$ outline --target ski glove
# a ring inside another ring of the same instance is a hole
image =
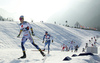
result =
[[[53,40],[52,41],[53,43]]]
[[[34,32],[32,32],[32,36],[35,36]]]
[[[44,43],[44,42],[45,41],[41,42]]]
[[[19,33],[17,37],[18,37],[19,39],[20,35]]]

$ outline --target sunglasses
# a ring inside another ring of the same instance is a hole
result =
[[[19,20],[25,19],[23,18],[19,18]]]

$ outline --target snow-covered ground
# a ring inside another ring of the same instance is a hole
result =
[[[55,42],[51,43],[51,48],[50,46],[51,51],[49,55],[48,55],[46,50],[44,53],[47,54],[47,58],[44,62],[42,59],[43,58],[41,54],[36,50],[34,46],[32,46],[30,42],[29,43],[29,39],[25,44],[26,51],[27,55],[27,58],[25,59],[18,60],[17,58],[21,56],[22,54],[21,47],[20,42],[21,44],[21,38],[17,38],[17,36],[19,32],[19,22],[12,22],[4,21],[0,21],[0,63],[100,63],[100,38],[97,39],[98,45],[97,44],[98,50],[98,54],[97,54],[94,56],[83,56],[71,57],[73,53],[74,54],[78,54],[77,55],[81,53],[82,52],[82,48],[85,47],[85,44],[88,43],[92,36],[93,37],[97,35],[100,36],[100,32],[96,31],[86,30],[78,29],[66,27],[59,25],[47,23],[30,23],[32,26],[34,30],[34,32],[36,36],[33,37],[36,44],[42,49],[43,49],[44,45],[42,42],[43,34],[44,36],[45,31],[48,31],[53,37],[54,41]],[[72,41],[72,39],[75,43],[75,45],[79,45],[80,46],[78,52],[73,52],[69,51],[69,52],[66,51],[62,52],[61,50],[61,46],[63,43],[67,45],[67,46],[71,45],[68,43]],[[73,59],[69,61],[63,61],[64,58],[68,56],[70,57]]]

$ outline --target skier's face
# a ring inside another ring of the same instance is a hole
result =
[[[19,18],[20,22],[23,23],[24,19],[25,18]]]
[[[45,35],[48,35],[48,33],[45,33]]]

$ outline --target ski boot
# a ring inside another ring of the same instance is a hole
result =
[[[46,56],[42,50],[40,48],[39,50],[43,57],[45,57]]]
[[[45,51],[45,49],[41,50],[44,51]]]
[[[22,59],[26,58],[26,54],[27,53],[23,52],[23,56],[22,56],[19,58],[17,59]]]

